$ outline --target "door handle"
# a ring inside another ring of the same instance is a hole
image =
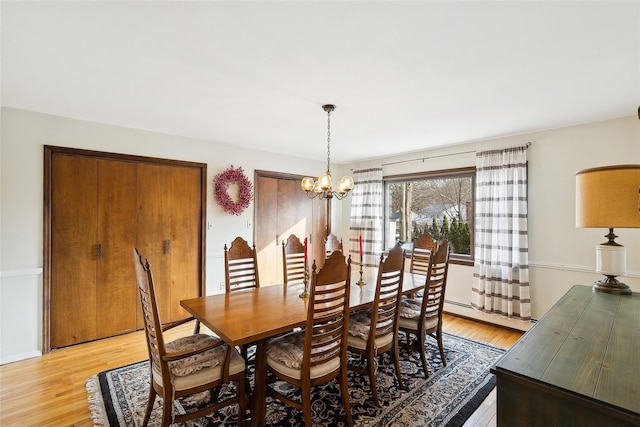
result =
[[[102,259],[102,246],[100,242],[97,247],[97,259],[100,260]]]
[[[166,241],[165,250],[166,255],[171,253],[171,241],[170,239]]]

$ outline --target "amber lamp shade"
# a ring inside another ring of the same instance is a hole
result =
[[[615,165],[581,170],[576,173],[576,227],[583,228],[608,228],[609,232],[606,236],[608,241],[596,246],[596,271],[607,277],[594,283],[593,287],[595,291],[627,295],[631,294],[631,290],[626,284],[619,282],[616,277],[626,274],[626,248],[615,241],[614,228],[640,228],[640,165]]]

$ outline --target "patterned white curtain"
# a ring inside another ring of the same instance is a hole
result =
[[[526,154],[527,146],[504,149],[487,151],[477,153],[475,236],[475,253],[474,276],[471,305],[476,309],[488,313],[495,313],[511,318],[531,320],[528,255],[527,164]]]
[[[382,167],[353,171],[354,185],[352,192],[350,220],[349,253],[354,264],[360,264],[360,238],[362,238],[363,256],[363,266],[377,266],[383,249],[384,215],[383,205],[384,200]]]

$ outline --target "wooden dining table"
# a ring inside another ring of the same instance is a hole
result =
[[[271,285],[258,288],[183,300],[180,305],[189,313],[231,346],[238,346],[255,343],[257,345],[255,359],[255,379],[253,392],[251,398],[251,426],[263,426],[266,410],[266,393],[267,381],[266,348],[269,338],[291,331],[295,328],[304,326],[307,316],[308,298],[299,297],[305,286],[300,283],[285,285]],[[350,298],[349,307],[352,312],[372,306],[377,276],[377,268],[365,268],[362,276],[366,284],[361,287],[355,284],[360,278],[359,271],[352,271]],[[424,287],[426,277],[422,275],[404,272],[402,294],[409,294]]]

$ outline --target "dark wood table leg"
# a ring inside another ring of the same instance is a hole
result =
[[[266,411],[266,392],[267,380],[266,351],[267,339],[264,339],[257,342],[257,345],[255,359],[255,374],[254,389],[251,398],[251,426],[264,426]]]

